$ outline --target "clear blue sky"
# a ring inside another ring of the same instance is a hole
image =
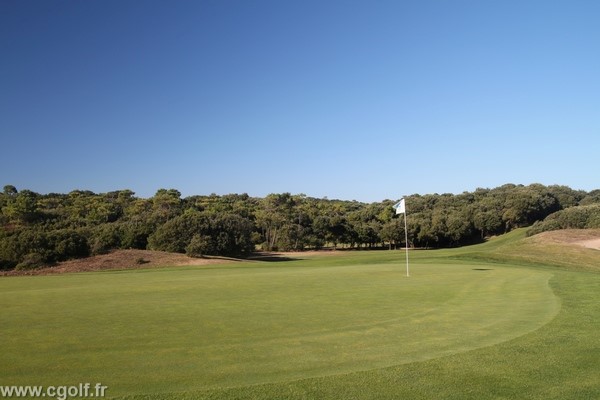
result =
[[[86,189],[98,192],[129,188],[142,197],[150,197],[160,188],[177,188],[183,195],[241,193],[257,196],[281,192],[304,193],[310,196],[375,201],[415,193],[455,193],[510,183],[564,184],[580,190],[600,188],[600,0],[441,1],[252,1],[2,0],[0,4],[0,182],[44,193]]]

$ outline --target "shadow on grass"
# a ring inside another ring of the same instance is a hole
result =
[[[302,260],[301,258],[291,257],[286,256],[276,253],[255,253],[246,259],[255,261],[276,262],[282,262],[297,261]]]

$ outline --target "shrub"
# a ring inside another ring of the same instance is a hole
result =
[[[189,212],[173,219],[160,226],[149,238],[149,248],[156,250],[201,255],[213,255],[236,256],[246,255],[254,249],[254,244],[252,240],[252,223],[245,218],[232,214],[217,214],[213,215],[197,212]]]
[[[600,205],[591,205],[589,206],[577,206],[568,208],[552,214],[542,221],[536,222],[527,232],[528,237],[545,231],[564,229],[579,229],[600,228]]]
[[[38,268],[44,265],[45,261],[44,256],[39,253],[29,253],[23,257],[22,261],[15,267],[15,270],[29,270]]]
[[[205,235],[195,234],[192,238],[190,242],[186,247],[186,254],[191,257],[201,257],[206,254],[215,254],[215,248],[211,236]]]
[[[109,224],[100,225],[93,234],[91,241],[91,254],[95,255],[100,254],[106,254],[111,250],[119,248],[121,244],[122,233],[118,225],[111,223]]]
[[[50,244],[51,253],[49,261],[61,261],[75,258],[79,258],[89,256],[90,250],[86,237],[78,231],[69,229],[64,229],[51,232],[48,235],[48,240]]]

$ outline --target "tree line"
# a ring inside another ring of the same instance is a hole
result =
[[[600,229],[600,203],[583,205],[571,207],[551,214],[541,221],[536,221],[533,225],[527,232],[528,236],[531,236],[546,231],[566,229]]]
[[[186,253],[192,256],[217,255],[244,257],[256,250],[275,251],[296,251],[326,248],[393,248],[404,244],[404,222],[396,216],[392,207],[395,199],[372,203],[314,198],[301,194],[271,194],[261,198],[238,194],[182,197],[176,189],[159,189],[152,198],[139,198],[130,189],[97,194],[90,191],[77,190],[64,194],[59,193],[41,194],[7,184],[0,195],[0,269],[33,268],[63,260],[105,253],[115,249],[147,249]],[[435,194],[406,196],[409,246],[430,248],[458,246],[479,241],[489,236],[504,233],[518,227],[528,226],[564,209],[600,203],[600,190],[589,192],[574,190],[566,186],[522,185],[507,184],[493,189],[480,188],[460,194]]]

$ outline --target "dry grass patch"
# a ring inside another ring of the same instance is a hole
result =
[[[600,249],[600,229],[566,229],[564,230],[560,230],[543,232],[534,236],[529,239],[531,242],[545,244],[543,243],[560,244],[572,244],[590,248]]]
[[[129,249],[127,250],[117,250],[106,254],[89,257],[81,259],[71,260],[58,263],[54,266],[33,270],[4,272],[3,275],[40,275],[108,270],[150,268],[170,266],[183,266],[217,264],[231,262],[233,259],[219,257],[193,258],[182,254],[148,250]]]

